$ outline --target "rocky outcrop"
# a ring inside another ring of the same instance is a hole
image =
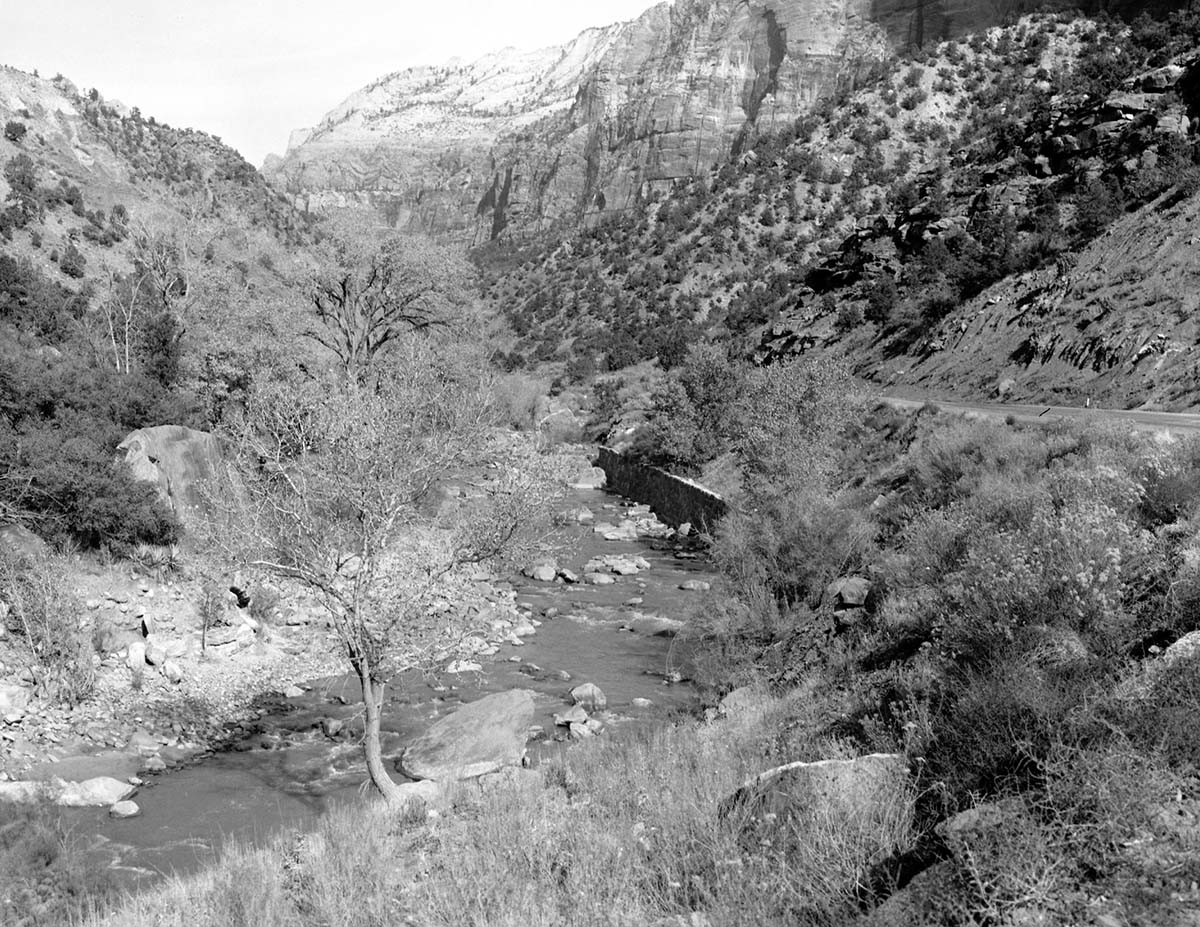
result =
[[[164,504],[182,518],[206,507],[204,484],[218,475],[222,459],[219,441],[211,434],[182,426],[164,425],[136,430],[127,436],[117,448],[135,478],[153,484]]]
[[[853,86],[895,47],[929,42],[999,22],[1000,7],[980,0],[680,0],[655,6],[633,21],[585,31],[567,45],[528,52],[507,49],[470,63],[410,69],[386,76],[352,95],[311,129],[293,133],[285,157],[268,159],[263,171],[302,209],[363,203],[380,209],[395,227],[487,240],[512,227],[623,209],[655,190],[738,153],[750,135],[786,124],[835,90]]]

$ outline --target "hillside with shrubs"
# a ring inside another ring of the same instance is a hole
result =
[[[1010,398],[1083,405],[1088,395],[1107,405],[1187,407],[1196,372],[1186,356],[1195,336],[1184,289],[1156,281],[1185,278],[1193,264],[1186,251],[1197,179],[1197,16],[1183,11],[1160,19],[1094,21],[1063,14],[1028,16],[1012,25],[898,56],[851,91],[817,104],[812,113],[762,134],[733,161],[651,191],[631,210],[608,215],[577,233],[480,251],[480,261],[491,270],[490,292],[515,332],[509,365],[555,362],[574,381],[652,360],[669,370],[695,341],[712,341],[760,362],[809,353],[846,358],[857,375],[879,385],[927,394],[987,397],[1004,381]]]
[[[173,543],[180,527],[147,487],[114,462],[117,444],[134,429],[165,423],[209,428],[219,421],[226,406],[288,351],[279,336],[296,304],[295,289],[311,264],[298,247],[312,239],[308,221],[297,217],[241,156],[205,132],[172,128],[91,91],[82,92],[61,75],[50,81],[12,69],[0,69],[0,160],[3,179],[0,183],[0,518],[19,518],[47,539],[88,549]]]

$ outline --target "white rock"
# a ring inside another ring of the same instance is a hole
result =
[[[168,659],[162,666],[162,674],[171,684],[179,684],[183,678],[183,674],[181,669],[177,663],[173,660]]]
[[[140,815],[140,807],[134,802],[130,800],[124,800],[114,803],[109,809],[110,817],[122,819],[135,817]]]
[[[590,712],[603,711],[607,706],[606,696],[600,688],[591,682],[580,684],[572,689],[570,693],[572,700],[577,706],[581,706]]]
[[[456,660],[449,664],[444,672],[450,674],[457,674],[482,671],[482,665],[475,662],[463,660]]]
[[[132,670],[136,672],[144,667],[146,662],[146,644],[142,641],[134,641],[128,645],[126,657],[126,665]]]
[[[553,720],[555,725],[568,727],[573,724],[582,724],[588,722],[588,713],[582,706],[577,704],[566,710],[553,715]]]
[[[56,799],[56,804],[71,807],[85,807],[110,806],[127,798],[135,792],[135,787],[125,782],[109,777],[99,777],[79,782],[67,782]]]

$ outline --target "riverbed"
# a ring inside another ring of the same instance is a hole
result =
[[[596,556],[619,555],[644,558],[651,568],[604,585],[510,578],[519,604],[540,626],[520,644],[504,643],[490,656],[474,658],[480,670],[401,678],[387,692],[383,723],[385,756],[390,767],[409,741],[439,717],[483,695],[514,688],[533,689],[541,735],[528,746],[534,764],[563,745],[564,728],[556,728],[552,715],[570,704],[569,689],[585,681],[598,685],[608,698],[604,736],[611,736],[626,724],[654,723],[696,708],[696,694],[689,684],[686,637],[671,634],[671,621],[686,621],[699,604],[698,593],[680,588],[690,580],[705,580],[711,568],[694,549],[671,539],[606,540],[586,523],[564,528],[564,548],[557,565],[582,576],[584,564]],[[285,829],[306,829],[337,803],[356,800],[365,791],[366,773],[361,757],[361,696],[352,676],[310,680],[301,696],[268,698],[256,706],[262,715],[225,749],[181,769],[149,776],[135,797],[142,814],[125,820],[111,819],[103,808],[67,812],[67,823],[121,882],[136,888],[169,873],[189,873],[211,861],[229,842],[262,842]],[[574,490],[567,504],[592,510],[596,521],[618,522],[631,504],[598,490]]]

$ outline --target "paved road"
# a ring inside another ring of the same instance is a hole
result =
[[[1010,416],[1019,421],[1033,422],[1060,419],[1070,419],[1126,423],[1136,429],[1182,434],[1200,434],[1200,413],[1174,413],[1146,411],[1028,405],[1001,403],[980,403],[935,399],[918,400],[883,396],[881,400],[895,408],[911,410],[930,402],[947,411],[959,412],[969,417],[1006,419]]]

